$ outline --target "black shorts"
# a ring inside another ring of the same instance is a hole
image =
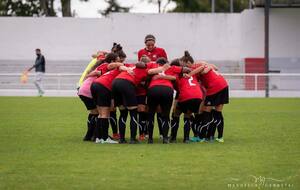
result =
[[[82,95],[79,95],[79,97],[83,102],[85,105],[87,109],[88,110],[92,110],[96,108],[96,105],[93,99]]]
[[[137,103],[142,105],[146,105],[146,95],[141,95],[136,97],[137,99]]]
[[[228,87],[225,88],[215,94],[207,96],[206,95],[205,102],[205,106],[217,106],[223,104],[228,104],[229,102],[229,92]]]
[[[155,113],[157,106],[159,106],[161,107],[162,115],[167,116],[169,116],[173,101],[173,92],[174,92],[172,88],[165,86],[155,86],[150,88],[149,87],[147,94],[147,104],[149,108],[149,112],[151,113]]]
[[[112,92],[115,106],[119,106],[122,105],[126,107],[138,106],[137,105],[136,90],[134,84],[131,82],[127,80],[123,79],[115,79],[112,84]]]
[[[188,113],[186,112],[190,111],[194,113],[198,113],[199,112],[199,108],[202,100],[200,99],[189,99],[191,100],[187,100],[182,102],[178,102],[177,105],[178,109],[182,111],[184,113]]]
[[[104,86],[98,83],[92,83],[91,87],[91,91],[93,98],[94,101],[97,106],[106,107],[110,107],[111,105],[111,91]]]

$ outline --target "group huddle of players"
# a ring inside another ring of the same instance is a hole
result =
[[[183,56],[169,62],[165,50],[161,48],[155,47],[155,38],[152,34],[145,37],[145,47],[138,52],[138,63],[125,63],[126,55],[122,49],[121,45],[114,43],[111,52],[98,52],[82,76],[78,93],[79,96],[89,111],[87,122],[87,132],[84,138],[85,141],[93,141],[97,143],[127,143],[125,136],[127,116],[130,115],[130,144],[135,144],[147,139],[149,144],[153,144],[154,117],[156,113],[160,137],[163,143],[175,143],[177,138],[177,133],[180,123],[180,115],[184,114],[184,128],[183,143],[213,141],[224,142],[223,135],[224,121],[222,113],[223,105],[229,103],[228,85],[226,81],[217,71],[217,67],[204,61],[194,62],[193,57],[186,50]],[[109,124],[111,125],[113,134],[109,136]],[[120,114],[117,121],[116,110],[118,107]],[[193,137],[190,138],[190,129],[192,129]],[[170,122],[170,113],[172,110],[172,118]],[[139,129],[139,137],[136,136]],[[217,138],[214,137],[217,130]]]

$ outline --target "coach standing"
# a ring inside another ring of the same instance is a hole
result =
[[[155,39],[154,35],[150,34],[147,34],[144,40],[145,44],[146,47],[138,51],[138,60],[140,60],[142,56],[146,56],[150,58],[151,61],[156,61],[158,58],[163,57],[167,59],[167,55],[164,49],[155,46],[156,39]]]
[[[40,49],[36,49],[35,51],[37,56],[35,62],[35,63],[32,67],[28,69],[28,72],[35,68],[36,75],[34,83],[38,91],[39,96],[43,96],[44,92],[44,91],[42,87],[42,80],[45,73],[45,63],[46,65],[45,57],[41,54],[41,50]]]

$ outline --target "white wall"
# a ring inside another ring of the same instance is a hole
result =
[[[146,34],[151,33],[155,35],[157,39],[157,45],[165,48],[170,58],[181,56],[184,50],[188,49],[197,59],[201,59],[221,61],[227,60],[240,61],[246,57],[264,57],[264,14],[263,9],[255,9],[253,10],[247,10],[240,14],[182,14],[178,13],[166,14],[114,14],[107,18],[96,19],[70,18],[31,18],[9,17],[0,17],[0,60],[32,60],[34,57],[34,49],[40,47],[48,59],[53,60],[87,60],[92,53],[99,49],[110,50],[113,41],[119,42],[123,45],[129,59],[135,59],[137,50],[144,46],[143,39]],[[270,55],[274,57],[300,57],[300,9],[272,9],[270,20]]]

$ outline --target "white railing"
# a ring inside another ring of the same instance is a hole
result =
[[[268,73],[270,74],[262,73],[223,73],[222,75],[226,78],[229,84],[231,96],[248,97],[264,97],[265,93],[265,89],[267,77],[268,77],[269,84],[270,96],[288,97],[291,96],[296,97],[300,97],[300,73]],[[66,95],[76,95],[77,83],[82,73],[46,73],[43,80],[43,84],[47,94],[47,92],[57,92],[52,95],[60,94],[58,95],[63,95],[65,91],[69,91]],[[21,73],[0,73],[0,91],[0,95],[13,95],[17,92],[18,93],[32,90],[35,94],[35,87],[33,83],[34,81],[35,75],[34,71],[28,75],[28,82],[25,84],[21,84],[20,79]],[[4,94],[1,92],[5,92]]]

